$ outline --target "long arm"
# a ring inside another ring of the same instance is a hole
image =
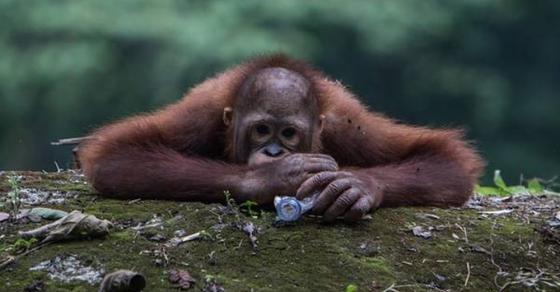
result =
[[[122,198],[150,198],[213,201],[223,201],[223,190],[232,190],[236,199],[245,200],[239,188],[240,177],[245,171],[244,166],[225,163],[220,159],[224,150],[224,128],[221,117],[223,104],[209,98],[203,97],[204,92],[195,93],[185,100],[152,114],[130,118],[103,128],[93,133],[92,138],[80,146],[79,159],[87,177],[97,191],[104,195]]]
[[[89,160],[82,160],[85,169],[89,179],[95,189],[105,195],[120,198],[147,198],[170,199],[197,201],[223,201],[223,190],[231,190],[235,188],[236,176],[243,171],[240,166],[233,165],[211,160],[202,159],[186,156],[176,151],[161,145],[154,145],[148,148],[134,147],[124,147],[112,150]],[[104,147],[98,144],[86,146],[83,151],[94,150]]]
[[[339,163],[343,169],[348,170],[372,186],[380,201],[376,203],[383,207],[391,207],[411,205],[456,206],[463,204],[472,194],[473,188],[482,171],[484,163],[477,153],[464,139],[461,132],[456,130],[440,130],[402,125],[377,114],[370,112],[355,100],[346,98],[344,104],[338,104],[336,99],[332,101],[331,111],[328,112],[322,137],[325,152],[332,155]]]
[[[222,117],[224,108],[232,105],[235,90],[243,79],[243,72],[247,71],[251,64],[242,64],[215,76],[194,87],[181,101],[156,112],[131,118],[109,125],[94,132],[91,139],[80,146],[78,158],[90,183],[103,195],[124,198],[143,198],[210,201],[224,201],[223,191],[228,190],[236,200],[253,199],[255,188],[245,183],[247,176],[251,177],[253,171],[246,166],[227,163],[224,158],[227,138],[226,129]]]
[[[414,134],[415,129],[411,128],[408,134],[410,139],[416,139],[417,143],[405,144],[401,145],[404,155],[393,161],[376,166],[362,168],[354,171],[366,179],[370,179],[377,185],[381,194],[380,207],[392,207],[410,205],[451,206],[461,206],[471,195],[475,184],[479,176],[482,166],[481,161],[475,153],[466,143],[462,141],[460,133],[452,131],[430,130],[430,134]],[[416,130],[421,132],[426,130]]]

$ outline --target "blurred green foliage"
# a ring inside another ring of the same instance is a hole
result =
[[[249,57],[272,52],[283,52],[308,61],[332,77],[340,80],[375,109],[405,122],[435,126],[464,126],[490,164],[488,169],[501,168],[505,173],[549,177],[560,172],[560,1],[429,0],[417,1],[400,0],[354,1],[314,0],[308,1],[264,1],[92,0],[0,0],[0,169],[55,169],[53,161],[68,162],[69,149],[53,149],[48,142],[58,138],[84,135],[95,127],[131,114],[151,110],[178,99],[190,87],[210,76]]]

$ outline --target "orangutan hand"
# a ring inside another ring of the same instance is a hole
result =
[[[296,196],[299,200],[319,192],[321,193],[316,197],[312,212],[319,215],[323,215],[323,219],[328,222],[333,222],[338,216],[344,216],[345,221],[354,222],[359,220],[366,214],[380,205],[381,201],[381,193],[374,179],[358,173],[349,171],[329,171],[316,174],[305,181],[298,190]]]

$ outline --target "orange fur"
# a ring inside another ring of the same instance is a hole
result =
[[[367,109],[342,84],[330,80],[320,72],[301,62],[280,55],[256,59],[232,68],[204,82],[190,90],[180,101],[156,112],[132,117],[99,129],[93,133],[94,138],[80,147],[79,158],[86,175],[95,188],[105,194],[124,198],[137,197],[214,201],[221,199],[221,191],[228,188],[228,179],[245,171],[247,166],[230,164],[230,154],[233,147],[231,133],[222,122],[223,108],[233,105],[238,87],[249,74],[266,67],[282,67],[298,72],[309,80],[321,112],[325,117],[323,131],[315,137],[314,151],[332,155],[342,168],[356,169],[365,179],[373,179],[381,186],[384,199],[381,206],[419,205],[434,205],[439,206],[460,205],[468,199],[476,182],[482,171],[484,163],[469,143],[465,142],[461,130],[433,129],[403,125]]]

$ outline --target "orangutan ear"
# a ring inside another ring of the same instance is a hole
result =
[[[226,126],[230,126],[233,122],[233,109],[230,107],[225,107],[223,113],[223,121]]]

